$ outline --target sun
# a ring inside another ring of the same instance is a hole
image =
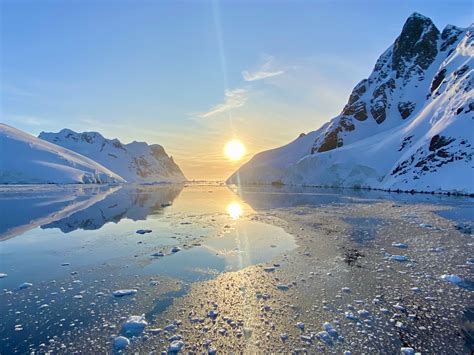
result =
[[[238,202],[234,201],[233,201],[226,208],[228,213],[233,220],[235,220],[239,219],[243,212],[242,207]]]
[[[234,139],[226,143],[224,150],[226,157],[231,160],[235,161],[239,160],[244,156],[245,152],[245,147],[242,142],[236,139]]]

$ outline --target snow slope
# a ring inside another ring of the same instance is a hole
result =
[[[0,124],[0,184],[28,184],[59,183],[63,184],[76,183],[115,183],[126,182],[122,178],[94,161],[77,153],[40,139],[5,124]]]
[[[289,184],[342,187],[358,187],[426,191],[456,191],[467,193],[474,193],[474,101],[473,86],[474,28],[463,29],[449,25],[440,33],[430,19],[415,13],[408,18],[400,35],[378,60],[371,75],[357,84],[341,114],[317,130],[302,136],[285,146],[257,154],[228,179],[228,183],[235,184],[269,183],[278,182]]]
[[[61,146],[88,157],[101,164],[122,177],[129,183],[184,182],[186,178],[171,156],[169,157],[162,146],[156,144],[152,145],[142,142],[134,142],[127,144],[123,144],[117,139],[107,139],[97,132],[89,132],[77,133],[68,129],[64,129],[57,133],[52,133],[42,132],[39,136],[39,138]]]

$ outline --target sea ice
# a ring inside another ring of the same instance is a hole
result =
[[[176,340],[172,342],[171,343],[168,348],[168,352],[171,353],[178,353],[184,346],[184,342],[180,340]]]
[[[441,276],[441,279],[452,283],[457,284],[461,283],[463,281],[462,278],[457,275],[451,274],[445,274]]]
[[[113,347],[118,350],[120,350],[124,349],[128,347],[130,343],[130,340],[127,338],[123,336],[118,336],[114,338],[113,343]]]
[[[390,258],[392,260],[401,262],[408,261],[408,258],[406,256],[402,255],[391,255]]]
[[[19,289],[24,289],[28,288],[32,286],[32,283],[25,282],[19,285]]]
[[[117,290],[113,292],[113,296],[116,297],[121,297],[131,295],[133,295],[137,293],[137,290],[135,289],[123,289],[121,290]]]
[[[398,242],[393,242],[392,245],[392,247],[403,248],[408,248],[408,245],[404,243]]]
[[[132,314],[122,326],[122,332],[127,335],[137,336],[138,335],[143,332],[148,323],[145,319],[144,315],[139,316],[133,315]]]

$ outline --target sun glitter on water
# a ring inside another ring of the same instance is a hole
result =
[[[226,157],[231,160],[234,161],[240,160],[245,154],[245,147],[242,142],[236,139],[234,139],[226,143],[224,150]]]
[[[238,202],[234,201],[229,204],[226,209],[228,213],[233,220],[235,220],[239,219],[243,212],[242,207]]]

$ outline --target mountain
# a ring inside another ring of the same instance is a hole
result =
[[[119,183],[124,181],[121,177],[94,161],[77,153],[40,139],[17,129],[4,124],[0,124],[0,184],[33,184],[56,183],[64,184],[75,183]]]
[[[68,129],[64,129],[57,133],[50,133],[44,132],[40,133],[39,138],[66,148],[88,157],[101,164],[120,176],[130,183],[182,182],[186,180],[181,170],[171,157],[167,155],[163,147],[157,144],[149,145],[143,142],[134,142],[127,144],[123,144],[117,139],[107,139],[97,132],[88,132],[78,133]]]
[[[235,172],[228,180],[228,184],[252,184],[269,183],[340,187],[365,187],[397,190],[474,192],[474,101],[473,88],[474,26],[465,29],[448,25],[441,33],[429,18],[416,13],[408,18],[398,38],[378,59],[370,76],[356,85],[341,113],[316,131],[301,135],[294,141],[282,147],[259,153]]]

